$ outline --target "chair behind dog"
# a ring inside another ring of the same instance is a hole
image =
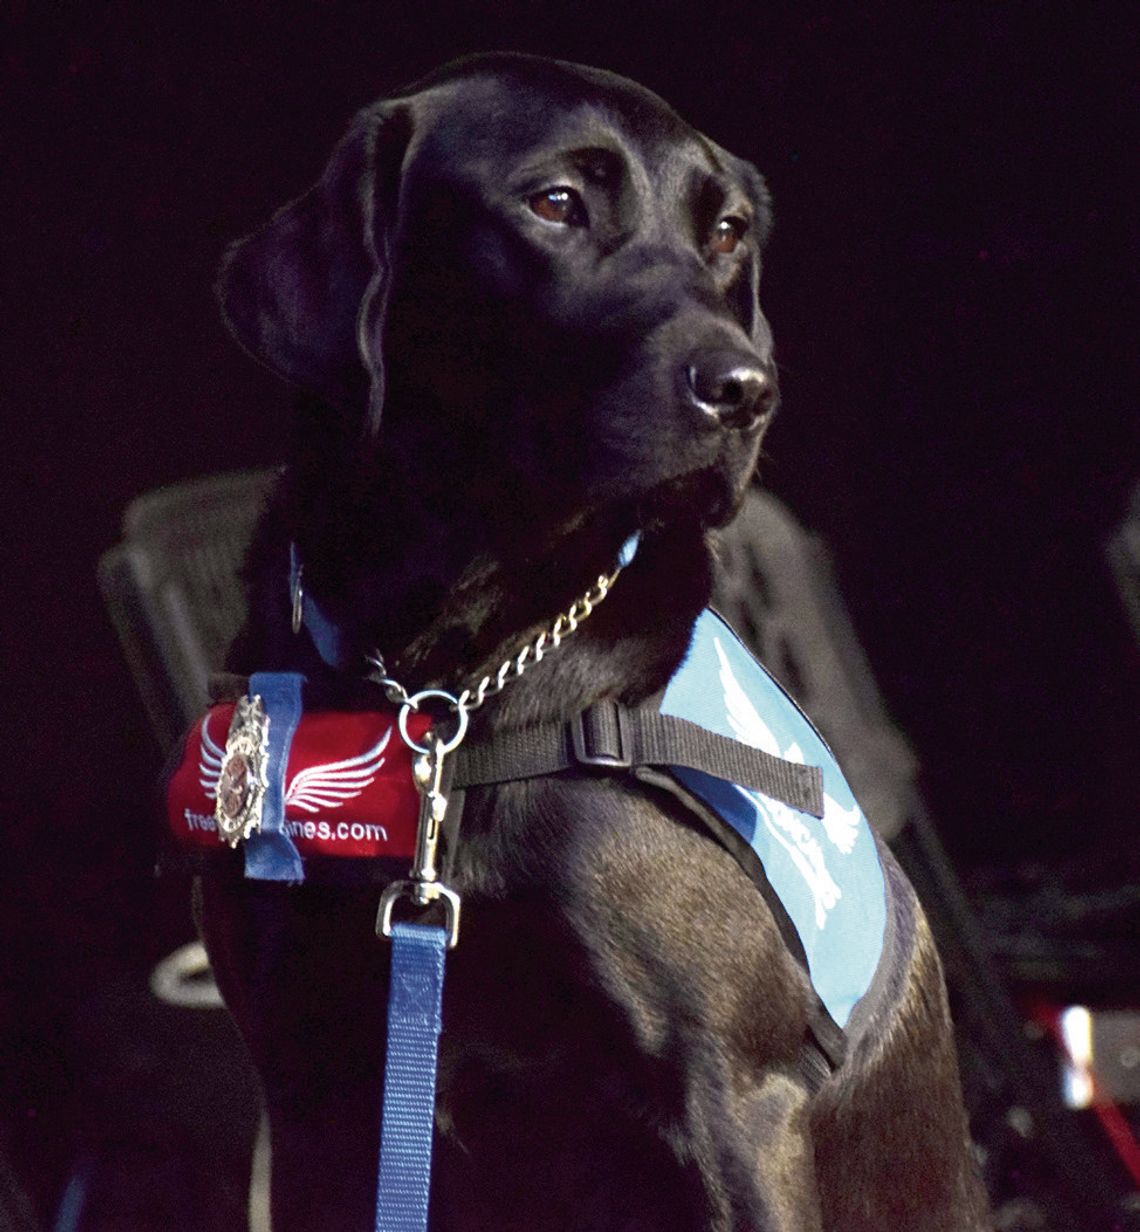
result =
[[[246,471],[194,479],[149,492],[132,501],[123,518],[124,541],[107,551],[98,562],[98,580],[130,669],[163,752],[168,752],[207,703],[208,674],[219,668],[227,648],[245,617],[245,600],[238,576],[255,524],[262,513],[273,475],[271,471]]]

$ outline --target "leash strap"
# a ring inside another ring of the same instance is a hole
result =
[[[441,927],[397,922],[391,929],[392,955],[379,1172],[375,1232],[425,1232],[427,1225],[438,1047],[442,1022],[441,1013],[446,934]]]

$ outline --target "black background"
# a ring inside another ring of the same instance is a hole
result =
[[[70,1151],[69,1096],[84,1065],[75,1027],[98,989],[188,934],[185,910],[152,886],[151,790],[159,759],[94,586],[94,561],[117,537],[121,510],[136,493],[183,477],[274,461],[284,434],[289,395],[238,351],[221,328],[210,289],[220,249],[312,181],[353,110],[457,54],[495,48],[540,52],[611,68],[651,86],[724,146],[753,160],[768,176],[778,211],[763,292],[781,358],[784,410],[768,441],[767,483],[833,547],[844,592],[893,712],[916,746],[947,845],[966,871],[1090,859],[1122,876],[1140,873],[1135,829],[1139,665],[1102,553],[1140,471],[1138,420],[1130,364],[1134,342],[1131,160],[1138,135],[1128,105],[1136,35],[1127,4],[762,5],[755,2],[453,5],[451,3],[7,6],[3,88],[3,453],[9,459],[0,576],[4,577],[3,890],[6,992],[0,1006],[6,1141],[45,1192]]]

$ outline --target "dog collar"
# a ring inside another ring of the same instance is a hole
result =
[[[303,562],[296,542],[289,542],[289,593],[292,633],[297,636],[304,628],[322,660],[330,667],[341,670],[353,664],[352,650],[340,626],[328,616],[316,598],[305,591]],[[640,532],[634,532],[624,542],[618,552],[615,569],[609,577],[611,581],[634,560],[640,545]]]

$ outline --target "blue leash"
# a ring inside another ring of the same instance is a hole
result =
[[[461,742],[468,723],[464,711],[450,743],[434,736],[428,745],[418,745],[407,732],[407,713],[432,694],[418,694],[403,705],[398,722],[402,739],[417,753],[412,772],[421,797],[415,860],[409,881],[393,882],[382,893],[376,924],[377,934],[390,939],[392,947],[379,1171],[375,1232],[426,1232],[427,1226],[439,1037],[442,1027],[442,997],[445,951],[458,943],[460,896],[438,881],[436,863],[441,827],[448,805],[443,767],[445,754]],[[442,906],[447,927],[392,922],[393,905],[406,895],[420,908],[434,902]]]
[[[375,1232],[424,1232],[427,1226],[438,1048],[447,933],[441,927],[397,922],[391,926],[392,957],[378,1189]]]
[[[401,688],[398,724],[402,741],[417,755],[412,772],[421,797],[415,858],[410,881],[392,883],[382,893],[376,932],[391,939],[392,950],[375,1232],[427,1232],[439,1035],[442,1028],[442,996],[445,952],[458,942],[460,896],[437,880],[437,850],[448,805],[444,758],[464,740],[469,712],[456,697],[439,690],[426,690],[410,696]],[[332,663],[338,652],[335,626],[324,620],[311,602],[306,617],[301,565],[295,546],[291,546],[291,589],[294,633],[307,624],[322,657]],[[407,718],[427,700],[446,701],[457,716],[457,725],[446,741],[434,735],[423,745],[409,735]],[[441,903],[447,928],[392,922],[393,904],[408,893],[416,906]],[[622,545],[617,570],[627,567],[637,550],[640,534],[634,534]],[[380,683],[396,687],[396,682],[384,679]]]

